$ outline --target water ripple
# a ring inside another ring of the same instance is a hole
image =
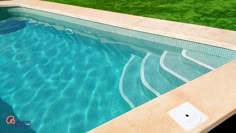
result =
[[[46,132],[71,133],[85,132],[129,110],[129,108],[122,99],[119,94],[118,85],[119,78],[123,67],[129,57],[129,53],[121,51],[118,46],[102,43],[101,39],[97,37],[89,35],[75,33],[70,35],[63,30],[59,30],[50,24],[40,23],[36,21],[30,21],[25,28],[18,31],[7,34],[1,35],[0,44],[0,84],[0,97],[5,101],[12,106],[15,113],[19,119],[32,121],[32,128],[37,132],[42,133]]]

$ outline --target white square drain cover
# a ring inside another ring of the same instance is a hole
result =
[[[208,119],[206,115],[201,112],[191,104],[187,102],[186,102],[182,104],[173,109],[168,112],[171,117],[172,118],[183,128],[187,131],[189,131],[198,125],[202,123]]]

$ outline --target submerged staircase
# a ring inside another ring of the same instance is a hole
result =
[[[160,62],[160,56],[147,53],[147,54],[143,60],[142,62],[141,71],[143,79],[143,84],[147,84],[152,87],[155,91],[159,93],[158,97],[159,96],[167,92],[176,87],[176,85],[172,84],[162,75],[161,76],[159,64]]]
[[[180,51],[182,52],[177,53],[165,51],[160,55],[153,54],[148,52],[143,58],[138,56],[132,55],[129,60],[126,64],[123,69],[122,75],[121,75],[119,87],[122,98],[128,103],[131,108],[134,108],[156,97],[158,97],[181,85],[194,79],[204,74],[217,68],[230,61],[231,60],[222,57],[218,57],[202,53],[191,51],[185,50]]]
[[[134,55],[130,55],[132,56],[130,58],[123,69],[122,74],[120,80],[119,87],[120,93],[123,99],[128,103],[131,108],[135,108],[135,107],[140,105],[152,99],[153,97],[146,95],[143,89],[144,89],[141,83],[140,74],[141,73],[139,73],[142,60],[142,58]]]
[[[176,78],[184,82],[188,82],[200,76],[205,73],[193,68],[186,64],[181,61],[181,55],[179,54],[166,51],[165,50],[161,57],[160,64],[161,64],[161,68],[165,71],[170,74],[169,79],[170,80]],[[174,82],[177,80],[173,81]]]

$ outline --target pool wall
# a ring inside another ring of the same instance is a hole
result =
[[[97,36],[103,38],[109,38],[115,42],[120,42],[124,45],[143,47],[143,51],[145,49],[151,51],[156,48],[157,49],[161,49],[171,51],[179,49],[179,50],[183,49],[201,52],[211,54],[209,55],[219,56],[231,59],[236,59],[236,52],[230,49],[205,44],[176,38],[159,35],[132,30],[120,27],[102,24],[103,23],[94,22],[76,18],[43,11],[35,10],[29,8],[25,8],[17,7],[15,8],[9,8],[8,13],[14,16],[19,16],[17,15],[28,17],[32,17],[37,20],[48,22],[57,25],[59,25],[76,30],[83,33],[88,33],[88,32],[92,33]],[[142,45],[145,41],[145,47]],[[108,32],[114,33],[109,35]],[[87,30],[89,26],[90,31]],[[155,42],[156,46],[153,45]],[[129,39],[126,38],[129,37]]]

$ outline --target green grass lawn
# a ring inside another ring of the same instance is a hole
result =
[[[196,24],[203,25],[220,28],[232,30],[236,31],[236,0],[109,0],[53,0],[45,0],[48,1],[57,2],[67,4],[76,5],[84,7],[88,7],[98,9],[111,11],[142,16],[156,18],[169,20],[182,22]]]

